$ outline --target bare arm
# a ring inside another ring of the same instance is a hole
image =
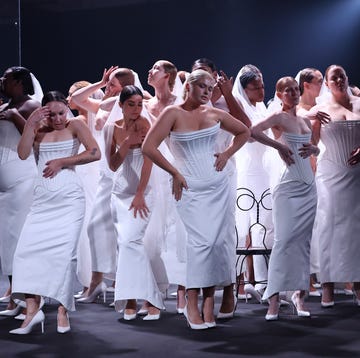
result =
[[[98,111],[102,100],[98,99],[94,99],[90,97],[93,93],[102,88],[105,87],[109,79],[110,74],[117,69],[117,66],[111,66],[109,70],[104,69],[103,75],[101,80],[88,86],[82,88],[77,91],[72,95],[72,99],[76,104],[90,112],[95,113]]]
[[[235,98],[232,93],[233,81],[232,77],[229,79],[223,71],[219,71],[221,75],[218,81],[218,85],[229,109],[229,113],[234,117],[242,122],[246,127],[251,128],[251,122],[250,120],[243,110],[242,106]]]
[[[212,109],[215,111],[217,118],[220,118],[221,124],[221,128],[233,134],[234,136],[232,142],[226,150],[221,153],[216,153],[215,156],[217,158],[214,165],[217,171],[223,170],[229,158],[238,150],[245,144],[250,137],[250,131],[243,123],[239,121],[228,113],[224,111],[217,109]]]
[[[24,160],[28,158],[31,153],[33,146],[36,134],[42,120],[49,116],[49,109],[46,107],[40,107],[33,112],[25,123],[23,132],[17,147],[18,155],[20,159]]]
[[[146,187],[147,187],[151,172],[153,163],[149,158],[144,156],[144,160],[141,173],[140,178],[139,184],[134,198],[129,209],[129,210],[134,209],[134,217],[136,218],[137,213],[139,213],[141,218],[144,218],[148,216],[149,210],[146,204],[144,195]]]
[[[181,198],[183,188],[187,189],[187,184],[184,178],[177,170],[161,153],[158,148],[161,143],[169,134],[175,122],[176,116],[172,108],[166,108],[161,114],[149,131],[142,145],[143,154],[148,157],[157,165],[169,173],[173,178],[173,193],[176,200],[180,200]]]
[[[101,155],[99,147],[97,143],[86,124],[82,120],[74,120],[70,121],[69,128],[72,132],[79,140],[84,146],[85,150],[78,154],[72,156],[61,158],[51,160],[46,163],[46,167],[43,171],[43,176],[52,178],[63,168],[86,164],[100,159]]]
[[[270,128],[277,127],[281,127],[281,114],[274,114],[269,117],[251,128],[251,136],[256,140],[261,143],[272,147],[278,150],[280,156],[288,166],[294,163],[294,159],[292,157],[293,153],[287,146],[267,136],[264,131]]]

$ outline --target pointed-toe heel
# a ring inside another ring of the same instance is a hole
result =
[[[137,314],[141,316],[146,316],[148,313],[148,309],[141,309],[139,310],[138,310]]]
[[[6,316],[10,317],[17,316],[19,313],[21,309],[21,308],[19,305],[17,306],[13,309],[9,309],[1,311],[0,312],[0,316]]]
[[[0,303],[9,303],[10,301],[10,299],[11,295],[7,295],[7,296],[0,297]]]
[[[148,314],[144,317],[143,318],[144,321],[155,320],[159,320],[160,318],[160,313],[156,314]]]
[[[93,292],[89,295],[78,299],[77,302],[82,303],[91,303],[95,302],[98,296],[102,294],[103,295],[104,303],[106,302],[106,293],[107,287],[105,283],[104,282],[100,282],[96,287]]]
[[[302,317],[310,317],[311,315],[309,311],[301,310],[298,309],[297,302],[298,295],[294,292],[291,297],[291,300],[293,304],[294,309],[297,314],[297,316]]]
[[[262,303],[262,296],[255,288],[252,284],[246,284],[244,287],[244,291],[247,298],[248,293],[249,294],[254,298],[260,303]],[[246,301],[247,303],[247,299],[246,297]]]
[[[265,320],[268,321],[275,321],[279,319],[279,315],[277,314],[266,314],[265,316]]]
[[[43,334],[44,332],[44,324],[45,316],[42,310],[39,310],[34,316],[27,326],[22,328],[15,329],[10,331],[9,333],[14,334],[23,335],[28,334],[33,330],[34,326],[40,323],[41,325],[41,330]]]
[[[192,329],[195,330],[202,330],[210,328],[206,325],[206,323],[205,322],[200,324],[195,324],[190,322],[187,311],[187,307],[185,305],[184,310],[184,312],[183,313],[187,321],[188,326]]]

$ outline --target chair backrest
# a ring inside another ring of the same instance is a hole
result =
[[[254,229],[262,232],[262,243],[265,249],[268,249],[265,242],[267,230],[266,226],[261,222],[261,211],[265,210],[271,212],[272,208],[266,206],[265,201],[266,198],[271,195],[269,188],[264,191],[260,196],[260,198],[256,198],[255,194],[250,189],[243,187],[237,188],[238,194],[236,201],[236,208],[242,212],[247,212],[251,210],[255,207],[256,213],[256,218],[255,222],[252,222],[248,228],[248,234],[251,239]],[[239,241],[239,236],[238,229],[236,226],[235,228],[237,243],[237,248]],[[251,244],[251,240],[246,247],[249,248]],[[242,200],[247,199],[249,200]]]

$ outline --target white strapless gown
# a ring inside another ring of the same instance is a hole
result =
[[[360,120],[355,121],[334,121],[321,127],[321,139],[325,147],[325,151],[318,163],[316,177],[319,198],[317,210],[316,223],[314,229],[314,240],[318,240],[320,260],[320,282],[360,282],[360,267],[359,263],[360,251],[359,233],[360,229],[360,164],[349,166],[347,162],[351,152],[360,145]]]
[[[73,169],[63,169],[52,179],[43,177],[42,173],[46,162],[53,159],[71,156],[78,152],[79,144],[77,139],[66,140],[66,141],[43,143],[39,145],[38,162],[38,175],[34,191],[34,199],[20,236],[14,259],[13,274],[13,293],[16,298],[24,299],[22,294],[26,293],[39,295],[55,299],[68,310],[74,310],[74,282],[76,270],[76,259],[77,245],[83,222],[85,210],[85,199],[81,182],[76,173]]]
[[[233,281],[233,274],[234,270],[233,263],[229,261],[228,252],[232,249],[227,247],[231,243],[228,239],[228,226],[232,221],[232,215],[231,208],[228,202],[230,195],[229,175],[226,170],[219,172],[214,169],[215,156],[215,144],[220,127],[219,124],[212,127],[196,131],[182,133],[178,132],[170,132],[170,148],[175,160],[174,165],[186,179],[188,186],[188,190],[183,190],[182,199],[175,204],[187,232],[186,288],[189,289],[193,288],[230,285]]]
[[[33,197],[33,188],[35,179],[37,174],[36,163],[32,155],[26,160],[20,160],[17,153],[17,146],[21,136],[13,123],[6,120],[0,120],[0,220],[0,272],[4,275],[12,275],[13,259],[18,240],[27,214],[28,214]]]
[[[163,299],[154,274],[150,259],[144,244],[144,240],[150,220],[153,220],[152,213],[155,199],[152,180],[152,173],[149,182],[145,191],[145,200],[150,212],[148,218],[142,219],[138,214],[135,219],[133,210],[129,210],[131,203],[133,200],[139,183],[143,162],[143,157],[140,147],[129,151],[124,161],[116,173],[111,199],[111,203],[114,221],[118,239],[118,261],[116,274],[115,295],[115,309],[118,311],[122,309],[128,299],[139,299],[146,300],[159,309],[164,309]]]
[[[274,243],[270,258],[268,276],[268,284],[262,299],[266,299],[277,293],[283,291],[304,290],[308,290],[309,286],[310,264],[310,245],[317,201],[316,187],[314,177],[309,158],[303,159],[298,153],[299,148],[305,143],[310,142],[310,134],[299,135],[283,133],[281,139],[292,150],[295,163],[289,166],[285,167],[279,183],[274,189],[273,194]]]

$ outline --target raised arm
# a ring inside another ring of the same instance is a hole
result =
[[[230,80],[223,71],[220,71],[221,76],[219,78],[217,82],[223,96],[229,109],[229,113],[234,117],[242,122],[246,127],[251,128],[251,121],[245,113],[241,105],[232,94],[233,80],[231,76]]]
[[[22,134],[17,149],[19,158],[23,160],[27,159],[31,153],[33,146],[36,134],[42,120],[49,116],[50,112],[47,106],[41,107],[37,109],[33,112],[25,123]]]
[[[102,100],[98,99],[94,99],[90,97],[93,93],[102,88],[105,87],[109,80],[111,73],[115,71],[119,67],[115,66],[111,66],[108,70],[104,69],[103,75],[101,80],[88,86],[82,88],[78,90],[72,95],[72,99],[76,104],[90,112],[95,113],[98,111]]]

